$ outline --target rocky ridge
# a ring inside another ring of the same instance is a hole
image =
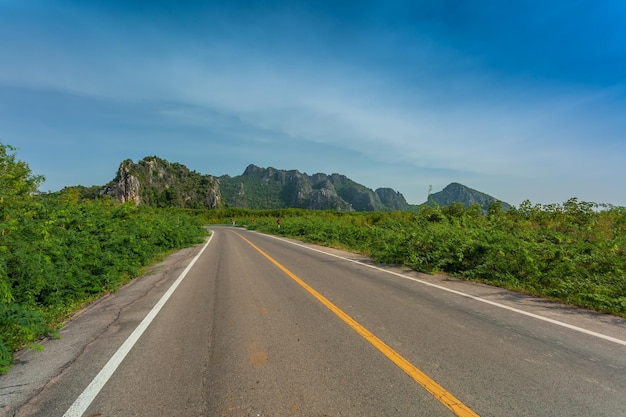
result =
[[[310,175],[294,170],[280,170],[273,168],[263,168],[250,164],[242,175],[234,177],[227,176],[219,177],[222,194],[226,206],[232,207],[273,209],[290,207],[323,210],[352,211],[390,211],[401,207],[407,210],[410,206],[401,194],[391,189],[382,189],[374,191],[340,174],[333,174],[329,175],[321,173]]]
[[[185,166],[177,163],[172,163],[152,155],[136,163],[129,159],[122,162],[114,179],[102,189],[100,195],[108,195],[121,202],[133,202],[137,205],[144,204],[160,207],[215,208],[220,206],[221,197],[218,181],[212,175],[203,175],[189,169]]]
[[[401,193],[391,188],[380,188],[373,190],[355,182],[344,175],[335,173],[330,175],[319,173],[311,175],[295,170],[282,170],[270,167],[264,168],[250,164],[241,175],[231,177],[227,175],[219,177],[197,173],[178,163],[171,163],[154,155],[135,163],[129,159],[121,163],[114,179],[98,191],[98,195],[108,195],[119,202],[131,202],[159,207],[214,208],[278,209],[289,208],[344,211],[374,211],[417,210],[421,206],[409,204]],[[466,205],[479,204],[486,210],[495,198],[457,183],[452,183],[441,192],[432,194],[425,204],[446,206],[458,201]],[[501,203],[504,209],[510,207],[505,203]]]

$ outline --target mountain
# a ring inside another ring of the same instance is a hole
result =
[[[310,175],[294,170],[285,171],[272,168],[263,168],[250,164],[242,175],[234,177],[226,176],[219,177],[221,194],[225,206],[258,209],[271,209],[291,207],[324,210],[351,211],[391,211],[402,207],[406,208],[410,206],[401,194],[390,189],[380,189],[375,191],[355,182],[343,175],[337,174],[328,175],[321,173]]]
[[[432,206],[436,205],[443,206],[449,206],[454,203],[462,203],[467,207],[477,204],[481,206],[484,212],[486,212],[492,202],[500,202],[503,211],[507,211],[511,206],[493,197],[458,183],[451,183],[441,191],[430,195],[428,201],[422,204]]]
[[[219,183],[213,176],[200,174],[194,171],[190,171],[187,167],[178,163],[171,163],[155,156],[150,156],[136,163],[129,159],[122,162],[114,179],[101,190],[100,194],[109,195],[120,202],[133,201],[136,205],[143,204],[161,207],[214,208],[219,207],[221,198],[220,194]]]
[[[396,210],[407,211],[412,210],[416,207],[408,203],[400,192],[396,191],[391,188],[379,188],[374,191],[378,196],[382,204],[388,208],[395,211]]]
[[[409,204],[402,194],[390,188],[380,188],[373,190],[355,182],[344,175],[335,173],[330,175],[319,173],[308,175],[297,170],[284,170],[249,165],[241,175],[216,177],[195,172],[178,163],[171,163],[155,156],[149,156],[136,163],[129,159],[121,163],[114,179],[104,187],[78,188],[83,198],[93,198],[99,195],[108,195],[121,202],[131,201],[135,203],[160,207],[213,208],[227,207],[255,209],[271,209],[296,208],[343,211],[416,211],[421,206]],[[429,201],[423,204],[446,206],[459,202],[466,205],[479,204],[486,210],[495,198],[457,183],[451,183],[443,191],[429,195]],[[504,210],[509,208],[509,204],[501,203]]]

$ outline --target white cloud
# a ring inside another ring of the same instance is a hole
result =
[[[624,90],[598,90],[549,85],[535,80],[508,78],[482,67],[478,61],[450,49],[441,50],[431,41],[402,50],[401,62],[412,62],[411,52],[424,62],[416,66],[414,78],[407,75],[411,70],[391,69],[392,61],[364,67],[359,59],[312,51],[313,57],[285,48],[278,50],[257,49],[253,41],[247,44],[240,39],[172,36],[146,24],[135,32],[117,27],[109,20],[73,45],[65,45],[63,36],[24,38],[11,45],[0,42],[0,53],[11,58],[11,65],[0,65],[0,84],[66,91],[115,103],[156,104],[153,111],[174,129],[181,126],[217,131],[240,137],[249,136],[250,143],[266,143],[274,137],[311,145],[310,149],[323,150],[324,146],[363,155],[366,160],[387,167],[395,164],[424,175],[427,169],[438,182],[474,180],[486,185],[491,181],[514,201],[502,178],[520,187],[525,182],[543,199],[554,196],[554,187],[573,193],[579,183],[591,188],[592,184],[624,177],[622,134],[626,129],[626,122],[619,120],[626,106],[618,100]],[[394,57],[393,50],[376,57]],[[316,155],[301,155],[310,161]],[[328,58],[315,63],[316,56]],[[349,168],[338,165],[337,172]],[[397,178],[410,174],[404,171]]]

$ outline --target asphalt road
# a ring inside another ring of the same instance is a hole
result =
[[[178,252],[142,277],[83,311],[61,331],[62,338],[44,341],[44,352],[22,352],[10,373],[0,377],[0,414],[10,416],[304,416],[308,417],[335,416],[626,416],[626,320],[441,276],[425,275],[392,267],[379,268],[360,256],[227,227],[217,227],[209,244]]]

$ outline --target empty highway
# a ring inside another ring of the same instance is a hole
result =
[[[215,227],[208,243],[176,253],[145,275],[84,310],[61,331],[61,338],[44,341],[45,350],[20,353],[15,367],[0,379],[0,414],[10,416],[304,416],[308,417],[361,416],[623,416],[626,409],[626,320],[570,307],[484,285],[372,264],[365,257],[230,227]]]

